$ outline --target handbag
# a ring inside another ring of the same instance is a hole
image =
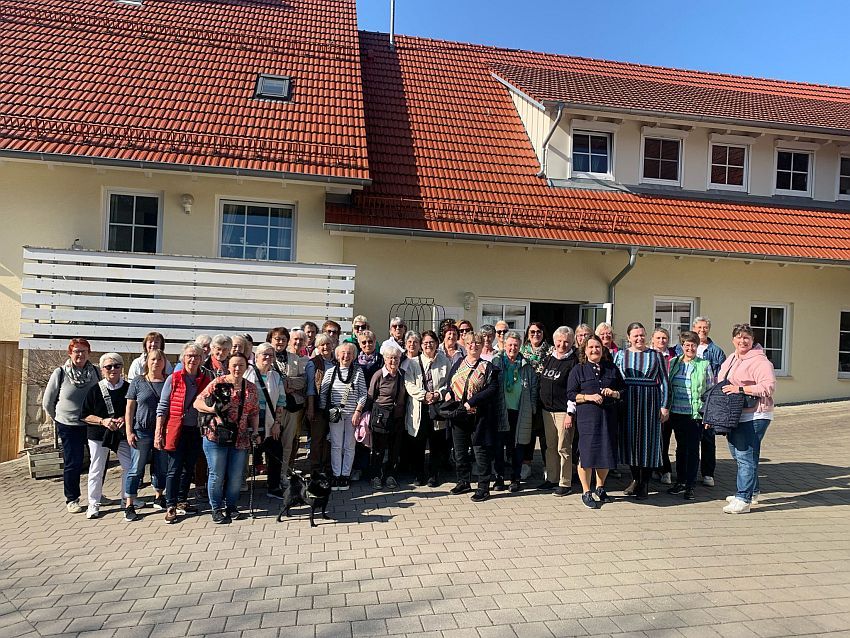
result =
[[[342,396],[340,406],[333,406],[331,402],[334,379],[337,378],[342,381],[342,377],[339,373],[339,367],[335,366],[328,388],[326,400],[326,408],[325,410],[329,423],[337,423],[342,419],[343,411],[347,402],[350,393],[351,387],[354,382],[354,376],[356,370],[352,365],[348,384],[346,384],[346,388]]]
[[[381,434],[389,434],[392,430],[391,420],[393,412],[397,404],[397,399],[399,392],[399,388],[401,381],[401,371],[398,371],[396,381],[393,404],[388,408],[383,407],[376,403],[377,396],[373,397],[369,422],[372,433]],[[375,384],[375,394],[377,395],[378,381]],[[379,371],[376,375],[379,381],[380,379],[377,375],[382,373]]]
[[[735,363],[732,363],[722,380],[705,392],[702,397],[703,405],[702,413],[704,425],[713,426],[717,435],[726,435],[738,426],[741,415],[745,407],[754,407],[755,403],[747,405],[748,396],[737,392],[728,394],[723,392],[722,388],[731,384],[727,379]],[[753,397],[757,402],[757,398]]]
[[[360,419],[355,426],[354,435],[357,442],[362,444],[368,448],[372,448],[372,433],[370,424],[371,416],[371,412],[366,412],[361,415]]]
[[[112,451],[117,453],[121,441],[126,439],[126,425],[118,430],[106,430],[103,438],[102,445]],[[110,418],[116,418],[115,410],[108,389],[107,380],[99,380],[98,385],[101,392]]]
[[[479,359],[466,379],[460,400],[452,399],[447,399],[436,404],[436,412],[438,420],[450,420],[453,427],[460,427],[463,429],[474,429],[474,420],[465,407],[470,380],[472,375],[479,365],[481,360]],[[469,428],[470,424],[473,428]],[[449,378],[449,385],[451,381]]]

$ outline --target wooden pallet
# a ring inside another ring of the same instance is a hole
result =
[[[31,478],[37,479],[62,477],[63,473],[64,465],[61,451],[53,449],[45,450],[27,450]]]

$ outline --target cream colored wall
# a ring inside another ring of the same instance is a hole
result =
[[[693,126],[683,141],[682,187],[686,190],[705,191],[708,187],[710,133],[722,131],[721,127],[683,120],[665,122],[664,126]],[[800,133],[781,134],[747,127],[735,128],[736,134],[753,135],[749,161],[750,183],[749,194],[768,197],[774,195],[776,139],[800,137]],[[628,185],[640,185],[641,161],[641,128],[647,121],[622,115],[618,129],[613,133],[614,175],[616,182]],[[570,177],[570,127],[585,130],[596,130],[594,122],[584,119],[589,113],[578,111],[566,113],[549,144],[548,178],[561,179]],[[828,143],[830,138],[818,138],[823,145],[815,154],[815,166],[813,199],[821,201],[835,201],[837,193],[837,178],[840,154],[837,145],[848,144],[850,138],[833,140],[839,144]],[[536,140],[528,126],[534,126],[535,133],[540,127],[540,115],[547,119],[546,127],[554,120],[543,114],[518,95],[511,94],[532,140]],[[617,118],[617,114],[605,113],[600,115],[607,120]],[[537,112],[537,119],[533,119],[527,113],[531,109]],[[541,145],[538,141],[535,149],[539,157]],[[800,198],[803,207],[809,198]]]
[[[542,143],[547,133],[551,126],[550,119],[545,112],[517,93],[510,91],[511,97],[528,135],[533,148],[539,160],[542,160]]]
[[[622,336],[629,321],[640,321],[649,328],[653,323],[654,298],[667,296],[696,298],[696,313],[709,316],[713,322],[713,338],[728,352],[731,348],[729,333],[732,324],[748,321],[750,304],[790,304],[790,376],[778,380],[777,400],[782,403],[850,396],[850,380],[837,379],[838,324],[841,310],[850,310],[850,273],[847,269],[755,263],[727,260],[649,255],[639,257],[635,268],[618,284],[615,307],[615,331]],[[355,312],[369,317],[379,337],[386,338],[389,307],[407,296],[430,296],[443,306],[462,306],[463,292],[472,291],[478,297],[529,299],[535,301],[600,303],[606,301],[608,281],[627,264],[627,255],[621,251],[573,251],[566,253],[559,249],[498,246],[488,248],[482,243],[389,239],[345,237],[344,261],[358,265]],[[476,322],[478,314],[477,302],[466,313],[466,318]]]
[[[216,198],[240,198],[296,205],[296,237],[295,260],[302,262],[342,263],[342,240],[323,231],[325,196],[324,187],[262,180],[198,176],[129,170],[106,170],[82,166],[6,161],[0,167],[0,218],[4,231],[0,235],[0,340],[17,340],[20,317],[20,293],[22,266],[22,245],[68,248],[78,236],[85,249],[104,250],[105,194],[108,189],[130,189],[161,194],[163,203],[162,253],[217,257],[219,222]],[[179,199],[184,192],[192,194],[195,200],[190,216],[184,213]]]

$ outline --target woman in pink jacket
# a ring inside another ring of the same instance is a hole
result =
[[[728,379],[728,385],[722,386],[725,394],[738,393],[746,395],[747,401],[737,427],[728,433],[728,443],[731,454],[737,464],[737,493],[727,498],[728,503],[722,510],[727,513],[736,514],[749,512],[751,504],[757,503],[760,489],[758,475],[758,469],[761,443],[773,417],[775,380],[774,366],[759,345],[754,345],[754,333],[749,324],[736,324],[732,331],[732,342],[735,348],[734,354],[725,360],[718,373],[719,384]]]

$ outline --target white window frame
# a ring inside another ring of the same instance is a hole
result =
[[[752,310],[754,307],[779,309],[783,310],[783,316],[784,320],[782,340],[783,368],[775,368],[775,376],[780,377],[785,377],[790,376],[790,354],[791,316],[791,304],[784,303],[750,302],[748,307],[749,311],[748,317],[752,317]],[[761,326],[753,326],[750,324],[753,329],[757,328],[764,328]]]
[[[716,139],[709,142],[708,147],[707,180],[706,185],[707,190],[720,190],[749,193],[750,187],[749,182],[750,178],[749,173],[749,168],[751,152],[751,146],[747,144],[728,142],[721,139]],[[723,146],[733,148],[742,148],[744,151],[743,186],[734,185],[712,183],[713,150],[714,146]]]
[[[484,304],[490,305],[513,306],[521,306],[525,308],[525,325],[512,329],[523,335],[528,325],[531,320],[530,315],[530,300],[518,299],[490,298],[478,298],[478,305],[477,325],[480,326],[484,324],[483,313]]]
[[[234,196],[222,195],[217,195],[215,199],[215,224],[213,230],[215,236],[214,241],[216,256],[220,258],[222,249],[221,236],[223,221],[223,203],[232,203],[249,205],[254,204],[288,208],[292,210],[292,228],[291,232],[292,242],[289,261],[265,259],[260,261],[271,263],[292,263],[297,261],[298,213],[298,207],[296,202],[283,199],[250,197],[238,195]]]
[[[850,193],[846,194],[841,194],[840,191],[841,167],[841,160],[844,159],[850,161],[850,148],[846,148],[842,147],[841,152],[838,159],[838,163],[836,179],[836,200],[850,200]]]
[[[684,173],[685,141],[688,135],[686,131],[675,129],[669,129],[658,127],[650,127],[644,126],[641,130],[641,137],[639,163],[639,183],[655,184],[681,187],[684,182]],[[644,177],[645,146],[647,139],[656,139],[670,141],[677,141],[679,144],[678,167],[678,180],[670,180]]]
[[[161,191],[154,191],[138,189],[122,188],[107,188],[103,190],[102,239],[102,250],[112,252],[109,248],[110,206],[111,195],[119,195],[151,197],[156,198],[158,202],[157,217],[157,231],[156,254],[162,253],[163,231],[164,203],[164,193]]]
[[[595,315],[601,311],[604,315],[603,321],[610,324],[612,320],[612,316],[613,304],[609,303],[587,303],[580,305],[579,314],[579,323],[587,323],[584,315],[587,312],[591,312]],[[594,320],[592,324],[588,322],[588,324],[594,332],[597,326],[600,322]]]
[[[809,198],[813,196],[816,154],[814,148],[781,145],[776,147],[774,153],[774,160],[773,171],[771,179],[772,191],[774,195],[779,195]],[[781,152],[788,152],[809,155],[808,173],[807,180],[807,191],[800,191],[785,189],[780,189],[776,187],[776,179],[778,171],[778,154]]]
[[[845,313],[850,314],[850,308],[842,308],[839,314],[839,355],[842,351],[840,349],[840,335],[842,334],[841,325],[841,316]],[[850,379],[850,372],[842,372],[839,368],[837,375],[839,379]],[[837,360],[837,364],[839,363]]]
[[[597,131],[588,127],[577,127],[570,130],[570,177],[590,179],[602,179],[608,181],[614,181],[614,133],[610,131]],[[576,135],[594,135],[600,137],[605,136],[608,140],[608,173],[595,173],[592,171],[578,171],[573,168],[573,141]]]
[[[658,326],[655,323],[655,316],[658,302],[671,304],[682,303],[686,303],[690,305],[690,318],[687,329],[691,329],[694,320],[697,315],[697,299],[690,297],[684,297],[668,296],[657,296],[653,297],[653,326],[647,327],[648,337],[651,337],[651,330]],[[679,342],[679,334],[671,331],[670,334],[670,347],[675,347]],[[664,324],[660,325],[670,331],[670,326]]]

